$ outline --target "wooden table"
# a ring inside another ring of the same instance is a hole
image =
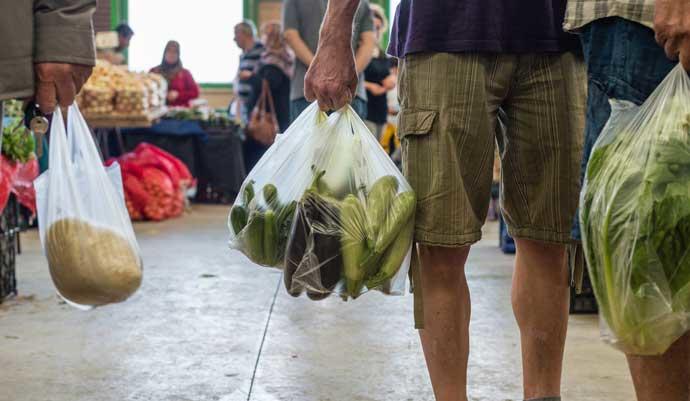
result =
[[[135,128],[140,127],[145,128],[150,127],[167,113],[167,107],[162,107],[140,116],[130,116],[113,114],[109,115],[90,115],[86,112],[84,115],[85,120],[93,132],[94,139],[101,153],[101,158],[106,159],[110,154],[110,147],[108,141],[111,132],[115,134],[120,153],[124,152],[125,148],[120,128]]]

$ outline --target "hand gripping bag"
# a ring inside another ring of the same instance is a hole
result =
[[[375,289],[388,294],[404,293],[413,237],[416,197],[410,186],[353,109],[349,106],[327,117],[314,104],[307,108],[267,152],[248,176],[230,213],[231,246],[241,251],[257,264],[283,268],[285,286],[290,295],[297,296],[305,292],[312,299],[318,300],[336,294],[344,298],[356,298],[365,291]]]
[[[60,110],[56,110],[50,132],[49,169],[36,180],[39,232],[44,251],[48,260],[51,277],[60,295],[71,304],[78,307],[86,308],[124,301],[138,289],[142,280],[142,262],[138,245],[125,205],[119,166],[113,163],[106,171],[87,126],[76,105],[69,106],[66,132]]]

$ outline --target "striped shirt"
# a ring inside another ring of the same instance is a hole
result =
[[[653,29],[653,24],[655,4],[655,0],[569,0],[567,6],[563,28],[567,31],[575,30],[595,20],[610,17],[619,17],[639,23]]]
[[[241,100],[246,102],[251,96],[253,89],[252,82],[249,80],[243,80],[239,79],[239,72],[244,71],[249,71],[254,72],[256,67],[259,62],[261,55],[264,50],[264,44],[257,42],[254,47],[240,56],[240,61],[238,75],[236,79],[237,89],[237,93]]]

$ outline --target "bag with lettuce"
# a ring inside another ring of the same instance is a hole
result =
[[[321,300],[335,293],[345,299],[357,297],[368,290],[376,289],[389,294],[403,294],[410,261],[416,202],[415,194],[400,172],[350,106],[327,116],[314,104],[307,108],[265,154],[249,174],[230,213],[231,247],[239,250],[256,264],[284,269],[285,288],[293,297],[306,293],[310,299]]]
[[[581,200],[581,215],[583,242],[591,278],[604,323],[604,339],[628,354],[643,355],[657,355],[666,351],[674,341],[690,330],[690,76],[679,66],[672,71],[643,105],[638,107],[612,100],[612,114],[591,154]]]

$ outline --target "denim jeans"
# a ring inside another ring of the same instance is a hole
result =
[[[609,118],[611,111],[609,99],[625,100],[640,105],[646,100],[677,63],[667,58],[663,49],[657,44],[652,30],[640,24],[616,17],[597,20],[585,26],[580,33],[580,37],[588,70],[588,92],[584,149],[581,173],[583,179],[590,154],[595,143]],[[572,234],[574,239],[581,240],[579,220],[576,216]]]
[[[290,113],[291,123],[311,104],[304,98],[300,98],[291,101],[290,108]],[[367,101],[359,97],[355,97],[352,101],[351,105],[355,111],[362,120],[366,119],[367,109]]]

